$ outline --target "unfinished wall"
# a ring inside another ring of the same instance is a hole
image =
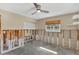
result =
[[[31,22],[35,23],[36,21],[34,19],[20,15],[13,13],[0,9],[1,21],[1,25],[2,29],[6,30],[7,29],[22,29],[24,25],[24,22]]]
[[[48,43],[54,44],[63,47],[64,48],[72,49],[72,50],[79,50],[79,40],[78,39],[79,39],[78,35],[79,35],[78,31],[79,31],[77,27],[77,25],[68,25],[68,24],[72,24],[73,23],[72,17],[73,17],[73,15],[76,14],[74,13],[75,14],[61,15],[62,16],[50,17],[50,18],[45,18],[45,19],[42,19],[38,21],[38,23],[37,24],[39,25],[37,26],[39,30],[38,30],[38,34],[36,35],[36,40],[40,40]],[[64,21],[64,24],[63,25],[65,25],[63,28],[63,29],[61,29],[61,32],[47,32],[45,31],[45,22],[49,20],[63,20]],[[66,26],[67,24],[68,26]],[[66,27],[65,26],[66,26]]]

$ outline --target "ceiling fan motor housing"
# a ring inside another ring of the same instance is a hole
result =
[[[40,10],[41,8],[41,6],[39,4],[37,7],[37,10]]]

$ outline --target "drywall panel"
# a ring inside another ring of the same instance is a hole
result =
[[[13,13],[0,9],[1,20],[2,24],[1,23],[2,29],[6,29],[4,30],[9,29],[22,29],[24,25],[24,22],[31,22],[35,23],[36,21],[34,19],[27,17],[17,14]]]
[[[38,23],[38,29],[45,29],[45,25],[46,21],[58,20],[62,20],[63,21],[63,25],[66,25],[74,23],[73,22],[72,18],[75,13],[73,14],[61,15],[59,16],[51,17],[39,20],[38,19],[37,25]]]

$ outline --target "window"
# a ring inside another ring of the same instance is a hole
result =
[[[49,25],[45,25],[45,30],[49,32],[60,32],[60,28],[61,24],[51,24]]]

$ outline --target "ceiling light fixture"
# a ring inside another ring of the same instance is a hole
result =
[[[37,10],[38,13],[40,13],[40,10]]]

